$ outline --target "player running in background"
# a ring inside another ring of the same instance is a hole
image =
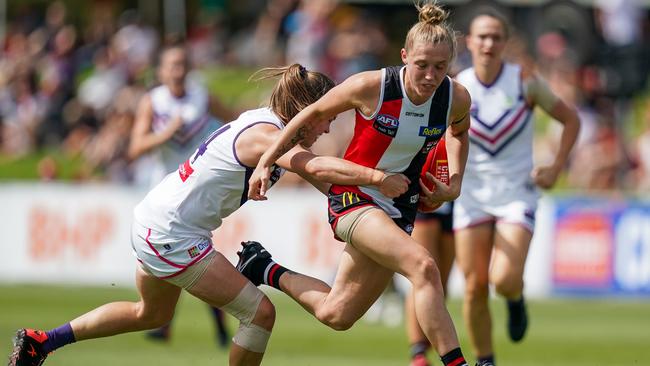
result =
[[[193,82],[188,78],[189,66],[188,53],[183,43],[172,43],[161,50],[157,72],[161,85],[150,90],[140,101],[132,133],[128,154],[130,159],[135,159],[143,155],[148,154],[145,164],[136,174],[136,180],[145,180],[144,185],[150,188],[156,185],[169,173],[177,170],[179,166],[211,132],[223,125],[223,121],[230,121],[237,116],[227,109],[202,86],[197,82]],[[217,308],[211,307],[216,330],[217,343],[224,348],[229,342],[229,333],[225,324],[224,314]],[[146,333],[152,339],[169,340],[171,323]]]
[[[413,239],[429,251],[435,260],[438,267],[445,296],[447,296],[447,284],[454,260],[454,237],[452,224],[453,220],[453,201],[445,203],[435,211],[429,213],[419,212],[416,217],[414,228],[412,234]],[[426,354],[431,345],[421,328],[417,320],[414,303],[414,295],[411,290],[405,297],[405,308],[406,330],[410,348],[411,366],[429,366]]]
[[[478,360],[477,365],[494,365],[494,354],[491,331],[491,318],[489,310],[489,284],[493,284],[496,292],[507,300],[509,337],[515,342],[520,341],[526,332],[528,321],[523,293],[524,266],[533,232],[538,195],[537,186],[545,189],[553,186],[566,163],[579,130],[579,121],[575,110],[556,97],[542,80],[524,67],[506,62],[502,58],[509,32],[506,19],[491,8],[477,13],[471,22],[466,40],[474,66],[459,73],[456,79],[467,88],[472,98],[470,137],[471,145],[461,194],[454,207],[454,225],[456,245],[456,260],[465,277],[465,291],[463,312],[471,344]],[[550,166],[533,167],[533,107],[537,105],[564,126],[555,159]]]
[[[132,235],[133,252],[140,264],[136,270],[136,283],[141,299],[137,302],[115,302],[104,305],[52,330],[20,329],[17,334],[8,366],[25,366],[40,365],[50,352],[72,342],[155,328],[171,321],[182,288],[211,306],[221,308],[241,321],[230,349],[230,365],[257,365],[261,362],[275,319],[275,308],[267,297],[236,270],[224,256],[213,248],[211,239],[213,231],[219,227],[223,220],[247,201],[248,177],[262,154],[278,137],[287,124],[298,112],[323,95],[333,86],[333,82],[321,73],[306,71],[301,65],[295,64],[289,67],[267,70],[268,76],[280,76],[272,94],[269,107],[248,111],[211,134],[178,170],[166,176],[135,208]],[[295,147],[273,166],[271,181],[279,179],[285,168],[298,172],[310,181],[318,179],[339,184],[373,184],[388,197],[398,196],[407,190],[406,177],[399,175],[390,175],[334,157],[318,157],[301,147]],[[302,145],[309,148],[319,135],[327,131],[327,124],[319,124],[316,128],[306,130]],[[326,184],[316,183],[322,191]]]
[[[197,81],[187,76],[190,71],[188,53],[183,43],[173,42],[161,49],[157,74],[160,85],[152,89],[140,100],[134,125],[132,131],[128,154],[130,159],[136,159],[148,154],[155,164],[148,160],[146,171],[141,173],[148,189],[156,185],[168,174],[176,169],[196,148],[212,132],[223,125],[224,121],[230,121],[237,117],[235,113],[226,108]]]
[[[329,192],[329,217],[336,236],[346,242],[332,289],[320,280],[292,272],[272,261],[269,254],[259,243],[249,242],[242,249],[238,269],[256,284],[264,283],[285,292],[323,323],[337,330],[348,329],[360,318],[383,292],[395,272],[404,275],[413,286],[417,318],[427,337],[446,365],[466,365],[452,320],[446,308],[439,270],[431,253],[410,237],[419,199],[431,206],[443,201],[450,201],[458,196],[467,154],[470,98],[466,90],[446,75],[456,51],[454,31],[446,24],[447,13],[433,2],[417,5],[420,21],[409,30],[401,56],[405,66],[397,66],[353,75],[296,116],[261,159],[250,180],[249,198],[264,199],[274,162],[299,142],[304,141],[309,130],[325,125],[339,113],[349,110],[356,111],[355,133],[345,155],[346,160],[394,173],[404,173],[409,179],[409,190],[397,198],[388,198],[374,187],[333,185]],[[449,152],[450,186],[434,178],[435,188],[432,193],[420,183],[419,174],[429,151],[445,133]]]

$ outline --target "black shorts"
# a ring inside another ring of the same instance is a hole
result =
[[[443,232],[453,232],[453,201],[450,202],[444,203],[441,207],[434,211],[429,213],[424,213],[418,212],[416,216],[416,222],[423,221],[438,220],[441,224]]]
[[[335,230],[338,218],[356,209],[366,206],[373,206],[382,209],[369,197],[353,192],[344,192],[339,194],[335,194],[330,191],[328,194],[328,220],[333,231]],[[397,225],[399,227],[408,234],[411,235],[413,228],[413,223],[403,218],[393,218],[393,220]],[[341,240],[336,235],[335,236],[336,240]]]

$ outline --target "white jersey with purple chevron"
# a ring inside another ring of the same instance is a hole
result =
[[[471,145],[467,162],[468,169],[465,174],[499,174],[516,175],[529,174],[533,166],[532,152],[533,132],[532,110],[528,105],[523,94],[523,87],[521,79],[521,68],[517,65],[504,63],[500,72],[495,81],[491,85],[486,85],[479,81],[473,68],[466,69],[457,75],[456,79],[467,89],[471,96],[472,102],[470,110],[471,124],[469,133]]]
[[[454,228],[459,229],[487,221],[504,221],[523,225],[532,231],[534,224],[534,214],[539,193],[529,177],[533,166],[533,113],[524,96],[521,74],[521,68],[517,65],[505,63],[493,84],[486,85],[479,81],[473,68],[467,69],[458,74],[456,78],[468,91],[472,100],[470,111],[471,122],[469,131],[470,147],[460,195],[454,206]]]
[[[164,130],[173,117],[180,115],[183,121],[183,125],[170,140],[160,146],[155,153],[162,167],[164,174],[154,181],[154,185],[165,175],[175,170],[200,143],[213,131],[223,124],[209,114],[209,96],[207,90],[200,84],[188,81],[186,85],[186,94],[181,97],[174,97],[166,86],[162,85],[155,88],[149,92],[153,111],[152,130],[156,133]]]
[[[200,236],[210,238],[212,231],[219,227],[223,220],[247,201],[248,179],[254,168],[246,166],[238,159],[235,149],[235,143],[242,132],[258,123],[267,123],[282,129],[283,125],[277,116],[268,108],[261,108],[243,113],[234,121],[216,130],[201,144],[177,170],[167,175],[134,209],[134,219],[143,226],[170,237],[183,238]],[[284,171],[275,165],[271,179],[271,184],[278,180]]]

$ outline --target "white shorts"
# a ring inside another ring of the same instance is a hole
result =
[[[532,233],[535,225],[535,214],[539,193],[536,187],[527,179],[517,184],[513,179],[507,182],[501,181],[498,187],[492,188],[487,182],[496,183],[492,181],[485,180],[481,182],[471,179],[463,182],[463,188],[460,196],[455,202],[453,212],[453,229],[457,230],[481,224],[486,222],[509,223],[521,225]]]
[[[215,251],[212,246],[211,239],[206,237],[184,238],[179,238],[159,233],[136,222],[132,224],[132,247],[134,255],[146,271],[159,278],[164,279],[171,279],[182,274],[192,266],[207,258],[212,258]]]

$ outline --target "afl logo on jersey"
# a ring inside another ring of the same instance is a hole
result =
[[[395,117],[385,114],[381,114],[376,117],[374,122],[373,127],[380,132],[391,137],[395,137],[397,130],[399,126],[399,120]]]

